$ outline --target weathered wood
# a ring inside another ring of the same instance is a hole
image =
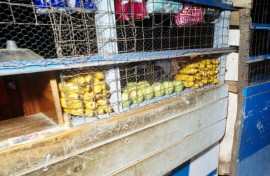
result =
[[[137,111],[133,111],[108,119],[104,119],[75,128],[73,128],[63,133],[57,134],[39,141],[37,141],[14,147],[0,152],[0,175],[17,175],[21,173],[27,173],[36,169],[40,169],[47,166],[61,161],[67,158],[76,156],[94,149],[97,148],[102,149],[102,145],[106,148],[106,144],[120,139],[123,141],[128,136],[136,133],[146,131],[150,128],[159,124],[165,124],[170,120],[177,118],[182,115],[189,113],[213,103],[228,96],[227,87],[223,85],[202,91],[192,93],[188,95],[183,95],[150,105]],[[112,151],[118,151],[111,148],[109,149]],[[225,103],[222,107],[227,107]],[[203,116],[201,112],[199,116]]]
[[[173,119],[149,128],[124,137],[91,150],[84,153],[73,156],[51,166],[47,166],[46,172],[43,168],[31,174],[34,175],[59,175],[63,175],[69,172],[72,174],[91,175],[111,175],[131,166],[136,168],[142,172],[138,175],[154,175],[150,173],[146,174],[143,168],[134,166],[142,162],[147,158],[151,158],[169,148],[180,143],[183,139],[188,138],[195,133],[196,133],[221,121],[226,118],[227,110],[227,99],[225,98],[205,107],[181,116],[178,116]],[[205,140],[203,146],[199,142],[197,147],[193,147],[178,151],[179,154],[190,153],[189,158],[190,158],[219,140],[225,132],[225,125],[223,121],[222,126],[219,125],[219,129],[215,128],[215,134],[209,137],[209,134],[204,134],[212,139],[206,140],[203,136],[199,141]],[[177,165],[175,161],[166,163],[171,165],[171,170],[186,161],[184,160],[177,159]],[[162,175],[170,170],[166,170],[161,174],[153,174],[156,175]],[[155,160],[155,164],[160,163],[160,160]],[[77,168],[82,168],[77,173]],[[195,141],[189,141],[194,145]],[[161,169],[166,169],[162,167],[158,167]],[[123,174],[126,175],[133,175],[131,174]],[[193,150],[197,151],[195,154]],[[217,139],[217,135],[220,137]]]
[[[22,117],[14,118],[9,120],[1,121],[0,124],[0,141],[3,140],[7,140],[7,139],[19,136],[26,135],[39,131],[41,131],[52,127],[56,127],[56,124],[51,121],[48,117],[42,114],[37,114],[30,116],[26,117]]]
[[[250,17],[251,12],[250,9],[241,9],[240,12],[240,39],[239,52],[238,73],[238,94],[241,96],[238,96],[238,101],[237,99],[238,105],[237,114],[235,126],[234,142],[233,142],[231,167],[230,175],[236,175],[237,158],[238,154],[239,145],[240,127],[241,124],[243,119],[242,114],[243,96],[243,91],[244,87],[248,85],[248,64],[246,63],[246,59],[249,58],[250,46],[251,32],[250,34],[251,16]]]
[[[238,91],[238,81],[231,81],[227,80],[226,83],[228,86],[229,92],[234,93],[236,93],[237,95]]]
[[[253,0],[233,0],[232,3],[233,1],[233,6],[238,7],[250,9],[253,7]]]
[[[235,26],[239,26],[239,11],[233,11],[231,14],[231,16],[230,25]]]
[[[162,176],[169,172],[177,166],[182,164],[197,154],[198,154],[213,144],[215,144],[223,135],[225,131],[225,126],[226,120],[223,120],[205,129],[192,135],[180,141],[174,145],[167,148],[163,151],[154,155],[153,156],[142,161],[137,164],[130,167],[114,175],[121,176],[133,175],[154,176]]]

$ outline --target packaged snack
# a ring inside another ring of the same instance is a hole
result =
[[[195,6],[188,4],[186,4],[181,12],[178,13],[175,17],[175,22],[177,26],[181,27],[185,26],[192,25],[199,23],[203,23],[204,21],[204,9],[201,7]]]

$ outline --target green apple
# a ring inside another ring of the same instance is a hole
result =
[[[165,92],[164,87],[162,83],[156,82],[158,83],[154,83],[152,86],[153,90],[154,90],[154,94],[156,97],[163,96]]]
[[[137,104],[142,102],[144,100],[143,91],[139,89],[135,90],[132,90],[129,94],[130,99],[134,102],[133,103]]]
[[[129,95],[128,93],[122,93],[122,105],[123,107],[127,107],[131,105],[132,101],[130,100]]]
[[[137,84],[137,82],[128,82],[127,85],[127,87],[134,86],[138,85]]]
[[[142,88],[143,91],[145,101],[146,100],[152,99],[154,96],[154,94],[153,87],[149,86],[147,88],[146,86],[143,90]]]
[[[151,86],[150,85],[148,81],[140,81],[139,83],[138,81],[138,86],[143,85]]]
[[[174,83],[170,81],[167,81],[163,82],[163,85],[165,90],[165,94],[168,95],[173,93],[174,91],[174,87],[175,89]]]
[[[174,82],[173,80],[174,87],[175,85],[175,90],[176,92],[180,92],[183,91],[184,87],[184,86],[183,82],[179,80],[175,80]]]

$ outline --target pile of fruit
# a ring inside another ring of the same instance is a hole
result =
[[[134,82],[129,82],[125,88],[123,89],[122,96],[122,105],[123,107],[127,107],[131,105],[132,103],[134,104],[138,104],[144,101],[145,100],[149,100],[155,97],[160,97],[160,96],[172,94],[174,92],[180,92],[183,90],[184,86],[182,81],[180,80],[176,80],[174,81],[156,82],[151,85],[150,83],[146,81]]]
[[[202,87],[205,85],[213,83],[216,84],[219,82],[217,75],[219,72],[218,68],[220,63],[218,59],[205,59],[200,61],[185,65],[183,68],[180,68],[177,75],[175,75],[175,80],[182,80],[185,87],[198,88]]]
[[[97,73],[76,76],[72,76],[65,81],[58,84],[59,91],[60,95],[60,102],[64,112],[76,116],[80,116],[84,115],[89,117],[93,117],[98,114],[100,115],[108,113],[113,112],[113,109],[110,104],[109,99],[111,95],[110,91],[110,87],[104,81],[104,74],[101,72],[95,72]]]

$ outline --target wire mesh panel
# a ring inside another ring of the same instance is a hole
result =
[[[249,66],[248,70],[249,72],[248,83],[251,85],[262,83],[268,81],[269,81],[270,70],[269,61],[267,60],[263,60],[268,58],[270,53],[270,24],[269,26],[270,20],[269,14],[270,6],[270,2],[266,0],[259,0],[253,2],[253,8],[251,12],[251,16],[253,25],[253,28],[251,33],[250,52],[251,58],[247,61],[249,62]]]
[[[135,1],[129,0],[76,0],[72,1],[64,0],[49,1],[37,0],[33,1],[29,0],[5,0],[0,2],[1,34],[0,38],[1,48],[5,48],[6,40],[14,40],[17,44],[19,48],[28,48],[45,58],[55,58],[97,55],[104,45],[97,45],[103,41],[98,41],[97,37],[102,38],[100,35],[106,35],[105,42],[117,42],[118,49],[115,53],[120,53],[148,51],[158,51],[202,48],[212,48],[216,40],[220,40],[227,33],[215,33],[215,29],[221,31],[228,29],[227,25],[220,25],[215,27],[216,20],[223,20],[222,14],[223,10],[204,5],[183,3],[178,1],[154,0],[139,0]],[[103,14],[115,16],[112,20],[96,23],[97,19],[101,17],[96,14]],[[107,7],[97,8],[106,1]],[[107,31],[108,27],[116,31],[116,35],[112,32]],[[99,37],[95,32],[99,30]]]
[[[81,69],[75,69],[63,71],[59,73],[59,82],[58,86],[60,91],[60,99],[63,110],[70,119],[73,125],[76,125],[101,118],[106,118],[112,115],[138,108],[150,104],[181,94],[186,94],[192,91],[203,90],[219,83],[223,83],[221,78],[225,75],[219,70],[224,69],[217,55],[212,57],[202,57],[156,61],[123,64],[119,65],[120,74],[119,81],[117,77],[109,77],[108,72],[113,68],[109,67],[97,67]],[[120,82],[116,89],[112,90],[110,85],[114,82]],[[112,96],[117,94],[122,96]]]

